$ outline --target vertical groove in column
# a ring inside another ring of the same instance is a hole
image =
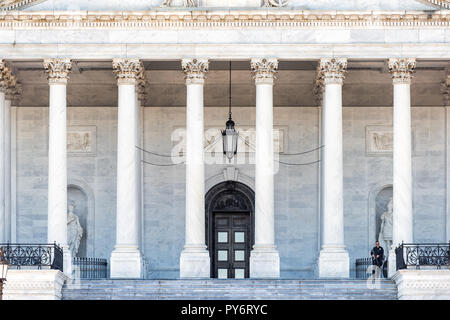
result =
[[[0,243],[4,243],[6,239],[6,223],[5,200],[5,141],[5,130],[4,126],[5,120],[5,91],[0,91]]]

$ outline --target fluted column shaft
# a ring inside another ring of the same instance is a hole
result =
[[[256,136],[255,165],[255,244],[250,256],[250,278],[278,278],[280,274],[279,255],[275,245],[274,190],[274,166],[273,133],[273,87],[278,65],[278,59],[255,58],[251,60],[251,66],[256,87]]]
[[[409,243],[413,243],[413,220],[412,197],[412,163],[411,152],[412,148],[411,131],[411,104],[410,89],[412,76],[416,66],[416,60],[411,58],[402,58],[398,59],[389,59],[388,65],[393,78],[393,242],[389,257],[389,275],[392,276],[395,272],[395,254],[394,249],[402,242]]]
[[[49,150],[48,157],[49,161],[48,178],[48,243],[54,242],[63,247],[64,253],[64,272],[71,275],[72,269],[72,259],[67,240],[67,133],[67,109],[66,92],[68,79],[68,75],[71,69],[71,59],[45,59],[44,66],[48,76],[49,86]]]
[[[322,244],[319,259],[319,277],[328,278],[334,277],[349,278],[349,257],[344,245],[344,222],[343,199],[343,143],[342,120],[342,87],[347,65],[347,59],[324,58],[320,60],[317,74],[323,86],[322,132],[322,142],[324,146],[322,150],[321,179],[322,192],[321,197],[323,223],[322,224]]]
[[[185,278],[205,278],[210,277],[210,258],[205,243],[205,212],[204,161],[204,111],[203,92],[204,82],[208,71],[209,63],[207,59],[182,59],[182,68],[185,74],[187,90],[186,105],[186,206],[185,229],[185,245],[180,257],[180,277]]]
[[[111,278],[142,278],[143,274],[142,256],[139,248],[140,222],[137,179],[138,166],[136,146],[138,141],[137,132],[137,105],[136,88],[137,78],[143,67],[138,59],[113,59],[113,67],[116,74],[118,87],[118,135],[117,158],[117,201],[116,224],[116,244],[112,253],[111,260]]]
[[[5,96],[8,82],[7,77],[6,67],[3,60],[0,60],[0,156],[0,221],[0,243],[4,243],[7,239],[6,234],[7,227],[6,223],[5,198],[5,144],[5,111],[6,105]]]
[[[11,108],[12,102],[11,97],[7,94],[5,102],[5,112],[4,116],[5,120],[4,125],[4,145],[5,149],[4,153],[5,157],[5,197],[5,241],[10,242],[11,240]]]

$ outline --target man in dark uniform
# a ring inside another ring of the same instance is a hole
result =
[[[384,249],[379,245],[379,241],[376,241],[376,246],[374,247],[373,248],[371,252],[372,261],[372,265],[376,265],[379,267],[381,267],[383,263],[384,253]]]

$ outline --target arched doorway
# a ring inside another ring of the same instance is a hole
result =
[[[249,278],[249,265],[250,251],[254,243],[254,208],[255,198],[253,190],[247,186],[239,182],[233,181],[225,181],[214,186],[207,192],[205,200],[206,243],[210,251],[211,263],[211,278]]]

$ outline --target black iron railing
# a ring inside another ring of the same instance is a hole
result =
[[[374,270],[375,266],[373,266],[371,258],[363,258],[359,259],[356,259],[356,278],[359,279],[367,279],[371,276],[372,272],[372,270]],[[387,277],[388,265],[388,261],[385,261],[381,267],[380,269],[381,269],[379,273],[380,277],[388,278]]]
[[[448,243],[432,244],[407,244],[403,243],[395,249],[396,257],[396,269],[398,270],[410,267],[414,267],[419,270],[421,266],[430,266],[439,269],[444,266],[449,266],[450,242]]]
[[[20,269],[23,267],[34,267],[41,270],[43,267],[63,271],[63,249],[56,244],[13,244],[7,243],[5,244],[0,244],[3,251],[4,257],[8,260],[10,268],[14,268]]]
[[[107,278],[107,259],[91,258],[86,258],[74,257],[73,260],[73,267],[75,271],[75,277],[81,279],[102,279]]]

